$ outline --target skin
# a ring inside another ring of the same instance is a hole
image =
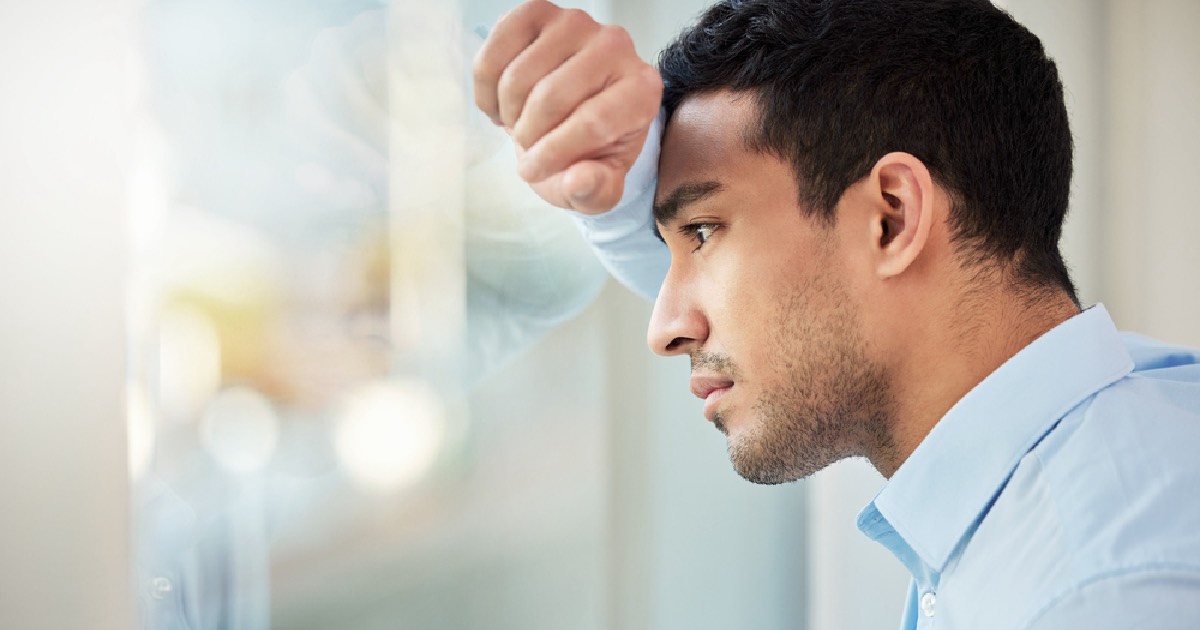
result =
[[[587,214],[605,213],[621,199],[625,176],[642,150],[650,124],[658,111],[662,92],[661,78],[656,69],[639,58],[629,34],[621,27],[599,24],[581,10],[561,8],[544,0],[533,0],[520,5],[499,20],[474,60],[474,91],[477,107],[511,135],[518,152],[518,173],[544,199],[553,205]]]
[[[758,114],[749,95],[717,92],[687,97],[668,124],[661,151],[656,209],[678,208],[658,224],[673,261],[657,300],[647,336],[651,350],[667,356],[688,355],[693,363],[693,389],[729,384],[705,406],[710,419],[726,433],[735,469],[753,482],[776,483],[802,477],[844,457],[865,456],[889,478],[952,405],[1017,351],[1079,311],[1065,291],[1044,290],[1034,294],[1013,282],[1003,262],[970,267],[949,237],[949,198],[920,160],[904,152],[882,155],[869,174],[842,194],[832,225],[807,216],[797,202],[799,188],[791,168],[777,156],[747,151],[742,140],[746,127]],[[519,156],[519,174],[550,204],[590,214],[604,213],[620,200],[624,177],[637,157],[661,99],[661,79],[653,67],[640,60],[626,31],[597,23],[580,10],[564,10],[544,0],[530,0],[500,19],[474,62],[476,105],[512,136]],[[698,251],[698,233],[710,238]]]
[[[955,402],[1022,347],[1079,311],[1064,291],[1032,304],[1022,289],[1005,280],[1005,271],[964,267],[948,235],[949,198],[917,158],[900,152],[882,156],[867,177],[851,186],[838,203],[833,225],[806,214],[798,202],[798,185],[790,165],[776,156],[747,150],[743,138],[759,114],[750,95],[719,91],[687,97],[669,122],[662,145],[656,206],[659,229],[672,254],[672,264],[657,300],[648,331],[648,346],[660,355],[690,355],[695,379],[732,383],[705,412],[726,433],[735,469],[752,482],[777,483],[798,479],[845,457],[866,456],[884,476],[890,476]],[[669,202],[678,190],[712,188],[715,183],[720,189],[672,208]],[[697,225],[709,236],[698,250]]]
[[[660,167],[658,216],[664,215],[664,202],[678,188],[713,182],[721,188],[673,208],[676,214],[658,225],[672,255],[672,265],[657,301],[647,337],[652,349],[666,355],[689,354],[694,377],[732,384],[705,412],[727,436],[732,463],[741,476],[758,483],[780,483],[806,476],[845,456],[864,455],[869,444],[886,445],[888,434],[874,434],[895,406],[883,369],[869,360],[858,310],[846,288],[844,251],[829,242],[834,231],[803,215],[796,203],[798,192],[789,164],[745,150],[742,132],[753,110],[749,99],[724,93],[687,99],[675,113],[665,135]],[[709,230],[706,243],[697,242],[697,225]]]

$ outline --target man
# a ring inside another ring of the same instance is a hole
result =
[[[859,517],[859,529],[892,551],[913,575],[904,628],[1197,628],[1200,616],[1200,355],[1117,332],[1102,305],[1081,311],[1058,245],[1070,187],[1072,144],[1058,73],[1037,39],[1002,11],[982,0],[722,0],[660,55],[660,80],[640,62],[622,31],[542,1],[526,3],[501,20],[476,61],[476,103],[515,139],[520,173],[547,202],[580,212],[582,225],[613,274],[656,300],[647,341],[656,353],[691,357],[691,392],[705,400],[704,415],[727,435],[733,467],[751,482],[780,483],[802,478],[843,457],[865,456],[890,482]],[[650,234],[659,235],[671,257],[664,278],[653,267],[662,254]],[[655,183],[656,105],[665,121]]]

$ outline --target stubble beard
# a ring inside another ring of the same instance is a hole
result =
[[[735,470],[746,480],[761,484],[780,484],[804,478],[839,460],[890,448],[892,440],[889,428],[893,399],[886,370],[870,361],[854,309],[836,285],[820,284],[798,294],[780,309],[779,367],[773,372],[781,377],[780,383],[765,390],[753,406],[749,425],[731,436],[719,414],[714,419],[715,425],[729,436],[729,455]],[[818,313],[813,305],[815,300],[825,307]]]

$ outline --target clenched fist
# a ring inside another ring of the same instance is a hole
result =
[[[518,172],[543,199],[556,206],[594,215],[611,209],[621,198],[625,176],[637,157],[659,107],[662,91],[661,79],[655,68],[640,59],[627,32],[618,26],[599,24],[582,10],[561,8],[545,0],[529,0],[501,18],[477,55],[474,66],[475,100],[480,109],[510,134],[518,149]]]

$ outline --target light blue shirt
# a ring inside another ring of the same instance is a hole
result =
[[[859,530],[888,548],[913,575],[903,629],[1200,629],[1200,354],[1131,335],[1120,336],[1103,306],[1096,306],[1061,324],[1017,354],[963,397],[939,422],[859,517]]]
[[[1132,335],[1120,336],[1103,306],[1096,306],[1060,325],[1017,354],[965,396],[940,421],[858,519],[860,530],[889,549],[913,574],[902,629],[1038,630],[1049,629],[1200,630],[1200,353]],[[668,250],[653,236],[651,215],[662,115],[628,177],[622,203],[605,215],[578,218],[581,229],[608,270],[624,284],[650,300],[656,296],[669,264]]]

